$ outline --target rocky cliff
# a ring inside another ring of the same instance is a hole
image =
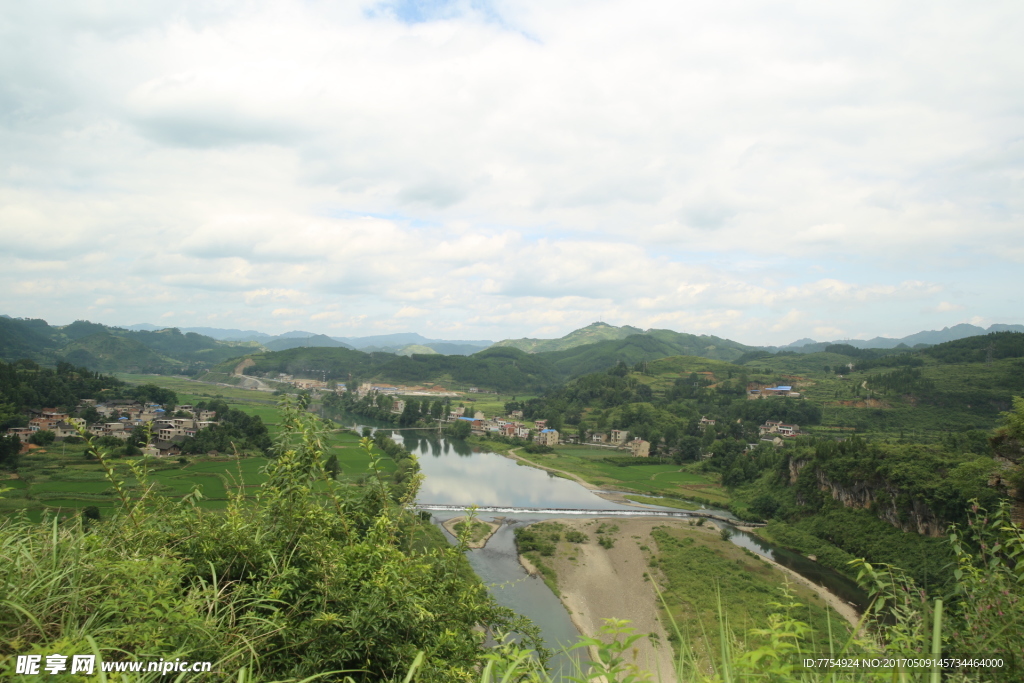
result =
[[[815,467],[814,473],[818,489],[846,507],[872,510],[879,518],[904,531],[935,537],[942,535],[947,526],[926,504],[914,499],[884,480],[863,481],[850,485],[839,484],[829,479],[819,468]],[[791,460],[789,464],[790,483],[795,485],[802,470],[809,465],[813,466],[809,459]]]

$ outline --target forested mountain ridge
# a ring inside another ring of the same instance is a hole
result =
[[[1024,332],[1024,325],[1014,324],[992,324],[987,329],[975,325],[963,323],[938,330],[921,331],[901,338],[877,337],[867,340],[840,340],[820,342],[807,338],[801,339],[790,344],[779,347],[764,347],[771,350],[791,350],[803,353],[811,353],[821,351],[829,345],[844,344],[863,349],[876,349],[915,348],[944,343],[970,337],[980,336],[995,332]]]
[[[46,364],[54,364],[62,360],[96,371],[105,372],[119,371],[165,373],[195,372],[230,358],[240,356],[259,346],[254,344],[223,342],[193,332],[183,333],[175,327],[158,330],[128,330],[82,320],[63,326],[51,326],[44,320],[0,317],[0,359],[14,361],[26,358]]]
[[[558,370],[542,358],[511,348],[491,348],[470,356],[431,354],[416,354],[404,356],[381,352],[366,353],[356,350],[337,348],[308,347],[247,355],[253,363],[243,371],[248,375],[273,379],[280,373],[342,382],[369,380],[411,384],[428,383],[454,383],[464,387],[473,386],[500,391],[540,391],[553,385],[561,378]],[[233,360],[214,368],[220,372],[231,372],[237,362]]]
[[[612,326],[602,322],[596,322],[586,327],[575,330],[560,338],[554,339],[538,339],[528,338],[503,340],[495,343],[495,347],[513,347],[529,353],[537,353],[549,351],[559,351],[586,344],[590,344],[601,341],[623,339],[628,336],[645,333],[641,329],[626,325],[621,327]]]
[[[632,365],[636,363],[674,356],[693,356],[733,362],[751,348],[729,340],[711,336],[698,336],[666,330],[649,330],[645,333],[631,335],[619,340],[608,340],[574,346],[560,351],[535,353],[545,358],[561,371],[564,376],[575,376],[608,368],[620,362]]]
[[[494,346],[468,356],[414,353],[397,356],[381,352],[366,353],[356,350],[317,348],[306,348],[249,355],[255,364],[245,370],[246,374],[264,377],[274,373],[339,380],[366,379],[403,383],[435,382],[445,384],[471,385],[490,390],[520,392],[535,392],[554,386],[568,378],[606,369],[619,363],[634,364],[680,355],[706,356],[717,360],[740,357],[747,348],[716,337],[701,337],[662,330],[653,330],[643,334],[635,334],[619,340],[608,340],[576,346],[561,351],[528,353],[512,346]],[[230,362],[216,369],[221,372],[231,372]]]

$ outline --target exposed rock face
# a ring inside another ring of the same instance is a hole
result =
[[[935,537],[941,536],[947,527],[927,505],[915,499],[911,499],[911,509],[901,514],[896,502],[900,496],[901,491],[884,481],[874,482],[860,482],[852,486],[839,485],[829,480],[822,472],[818,470],[817,477],[821,490],[829,492],[833,499],[840,501],[845,507],[868,509],[874,505],[878,517],[904,531]]]
[[[947,525],[925,504],[916,500],[911,500],[911,508],[902,514],[897,506],[901,491],[882,480],[867,482],[859,482],[851,486],[838,484],[832,481],[819,469],[814,472],[820,490],[827,493],[846,507],[865,509],[874,509],[879,518],[904,531],[935,537],[940,536],[944,533]],[[790,485],[795,484],[801,471],[812,462],[806,459],[796,460],[791,459],[789,463],[789,473]]]
[[[1005,486],[1013,504],[1011,511],[1011,519],[1018,525],[1024,524],[1024,491],[1016,484],[1021,480],[1014,474],[1019,474],[1020,468],[1024,467],[1024,445],[1018,440],[1007,435],[1004,430],[1000,430],[990,441],[994,454],[994,459],[1002,466],[989,483],[994,486]]]
[[[796,483],[801,470],[808,465],[810,461],[806,459],[795,460],[790,457],[789,464],[789,482],[791,486]]]

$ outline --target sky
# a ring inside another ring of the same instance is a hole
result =
[[[0,5],[0,313],[66,324],[80,318],[115,325],[203,326],[355,336],[410,331],[445,340],[556,337],[595,321],[721,336],[750,344],[895,336],[962,323],[1023,323],[1024,265],[1024,5],[1017,0],[962,1],[544,0],[304,0],[43,0]]]

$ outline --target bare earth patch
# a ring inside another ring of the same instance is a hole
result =
[[[655,635],[635,642],[635,663],[641,668],[669,678],[673,669],[673,654],[667,632],[657,617],[661,605],[652,581],[661,574],[648,566],[649,558],[659,550],[650,533],[655,526],[686,527],[688,531],[718,536],[719,529],[712,524],[691,528],[686,520],[668,520],[664,518],[607,518],[603,519],[569,519],[547,520],[563,524],[565,529],[581,531],[589,537],[588,542],[580,544],[559,541],[555,555],[543,559],[556,573],[560,597],[576,627],[587,636],[596,637],[606,618],[629,619],[637,633]],[[853,625],[859,617],[852,607],[813,582],[763,557],[791,580],[813,591]],[[604,534],[615,539],[614,547],[606,549],[598,544],[597,529],[601,524],[618,527],[618,531]],[[531,574],[537,571],[522,556],[521,561]]]

